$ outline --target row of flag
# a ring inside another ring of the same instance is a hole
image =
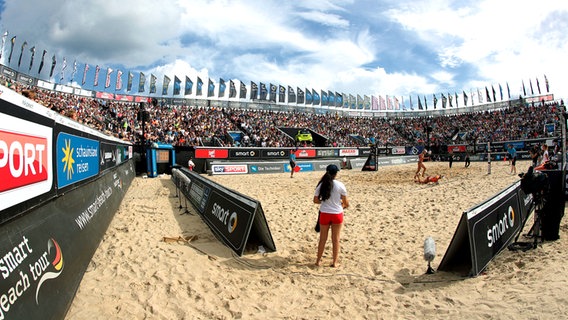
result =
[[[415,110],[414,105],[415,101],[418,110],[428,110],[428,99],[424,96],[417,96],[414,102],[410,95],[408,107],[404,101],[404,97],[386,96],[362,96],[329,91],[295,87],[271,84],[251,82],[249,87],[239,80],[230,80],[228,98],[247,99],[247,93],[250,88],[248,99],[263,101],[340,107],[352,109],[377,110]],[[499,97],[493,85],[489,88],[485,87],[485,94],[478,88],[467,93],[463,91],[460,95],[456,92],[444,94],[432,94],[432,108],[449,108],[474,105],[476,99],[478,104],[504,101],[503,87],[498,83]],[[198,76],[196,81],[195,96],[202,96],[224,98],[226,93],[227,86],[225,80],[221,78],[216,85],[209,77],[205,95],[202,78]],[[182,80],[175,74],[173,81],[173,95],[193,95],[194,81],[186,76],[182,87]],[[123,90],[123,70],[116,70],[116,77],[112,68],[106,68],[105,89],[111,88],[111,77],[115,78],[114,88],[117,92]],[[147,77],[143,72],[139,72],[137,93],[142,93],[146,91]],[[128,71],[126,81],[126,92],[133,92],[135,73]],[[150,74],[149,87],[149,94],[157,94],[157,78],[154,74]],[[162,85],[162,96],[168,95],[171,78],[164,74]],[[529,88],[525,87],[524,79],[521,87],[524,97],[529,93],[535,96],[532,80],[529,78]],[[81,83],[83,87],[87,82],[87,75],[91,65],[84,63]],[[64,81],[67,64],[65,56],[62,62],[59,79],[60,83]],[[93,87],[98,87],[101,67],[96,64],[94,76]],[[25,49],[28,45],[25,40],[21,47],[17,65],[19,71]],[[11,65],[16,36],[10,39],[11,44],[7,61]],[[53,78],[57,62],[55,53],[52,57],[49,78]],[[28,72],[32,70],[36,50],[35,46],[30,48],[30,60]],[[47,50],[43,50],[37,73],[41,74],[44,66]],[[69,81],[74,82],[78,67],[75,59]],[[8,32],[6,31],[2,37],[0,60],[3,54]],[[538,94],[542,94],[539,79],[535,78]],[[511,93],[508,82],[506,88],[507,99],[511,100]],[[550,90],[547,78],[544,74],[546,93]]]

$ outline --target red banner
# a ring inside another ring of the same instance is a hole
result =
[[[228,153],[229,155],[228,149],[196,149],[195,152],[195,158],[200,159],[224,159],[228,158]]]

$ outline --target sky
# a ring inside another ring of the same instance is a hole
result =
[[[133,94],[137,94],[138,73],[155,74],[160,94],[163,76],[195,79],[199,76],[205,83],[209,78],[218,85],[219,79],[241,81],[247,85],[253,82],[373,96],[398,96],[405,101],[412,97],[460,93],[509,86],[513,98],[523,94],[522,84],[530,96],[530,84],[537,95],[537,80],[542,93],[546,93],[545,76],[556,99],[568,99],[568,0],[482,0],[476,1],[416,0],[320,0],[298,1],[248,0],[48,0],[0,0],[0,32],[8,32],[2,58],[6,65],[11,37],[16,36],[10,67],[47,80],[53,54],[58,62],[51,82],[80,85],[85,63],[90,65],[84,88],[125,94],[127,72],[135,73]],[[115,91],[116,71],[112,75],[112,86],[104,90],[106,68],[123,71],[123,89]],[[98,87],[93,86],[95,64],[101,67]],[[47,51],[43,72],[37,73],[43,49]],[[32,46],[36,48],[35,59],[29,72]],[[67,64],[63,80],[60,79],[63,57]],[[79,70],[73,75],[74,61]],[[17,62],[21,54],[22,62],[18,69]],[[21,50],[24,40],[28,46]],[[173,93],[170,83],[169,96]]]

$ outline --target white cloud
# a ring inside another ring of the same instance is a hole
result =
[[[105,2],[90,0],[66,1],[62,0],[34,1],[8,1],[0,18],[3,28],[41,49],[45,48],[52,53],[92,64],[115,65],[136,71],[193,76],[239,79],[246,83],[252,81],[365,94],[399,95],[418,94],[427,96],[448,89],[460,91],[479,86],[509,83],[517,92],[521,82],[539,77],[542,85],[545,73],[558,96],[568,97],[567,65],[563,62],[568,51],[568,1],[543,1],[513,0],[470,2],[458,2],[447,0],[377,2],[346,0],[317,0],[305,2],[214,0],[168,0],[164,1],[128,0]]]

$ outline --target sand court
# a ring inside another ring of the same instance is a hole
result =
[[[314,231],[318,206],[312,203],[313,191],[323,172],[299,172],[291,179],[287,173],[207,176],[211,180],[260,201],[277,248],[275,253],[263,253],[256,247],[247,248],[247,253],[240,258],[217,239],[187,201],[176,197],[176,188],[168,175],[152,179],[135,179],[90,264],[66,319],[330,319],[446,319],[450,318],[485,319],[565,318],[568,314],[568,271],[566,265],[567,225],[563,219],[560,228],[560,240],[542,244],[536,249],[525,252],[502,251],[479,277],[464,278],[456,274],[441,272],[426,276],[427,262],[422,258],[424,239],[431,235],[436,243],[436,257],[431,264],[436,270],[455,231],[462,212],[496,194],[520,178],[510,173],[506,162],[494,162],[489,175],[486,162],[474,162],[466,169],[461,162],[455,162],[450,170],[447,162],[427,162],[426,175],[444,174],[438,185],[417,184],[412,180],[417,164],[382,167],[376,172],[341,170],[336,178],[346,184],[351,205],[346,211],[341,240],[340,268],[330,268],[332,244],[329,240],[320,268],[314,266],[319,235]],[[518,161],[517,172],[525,172],[530,162]]]

